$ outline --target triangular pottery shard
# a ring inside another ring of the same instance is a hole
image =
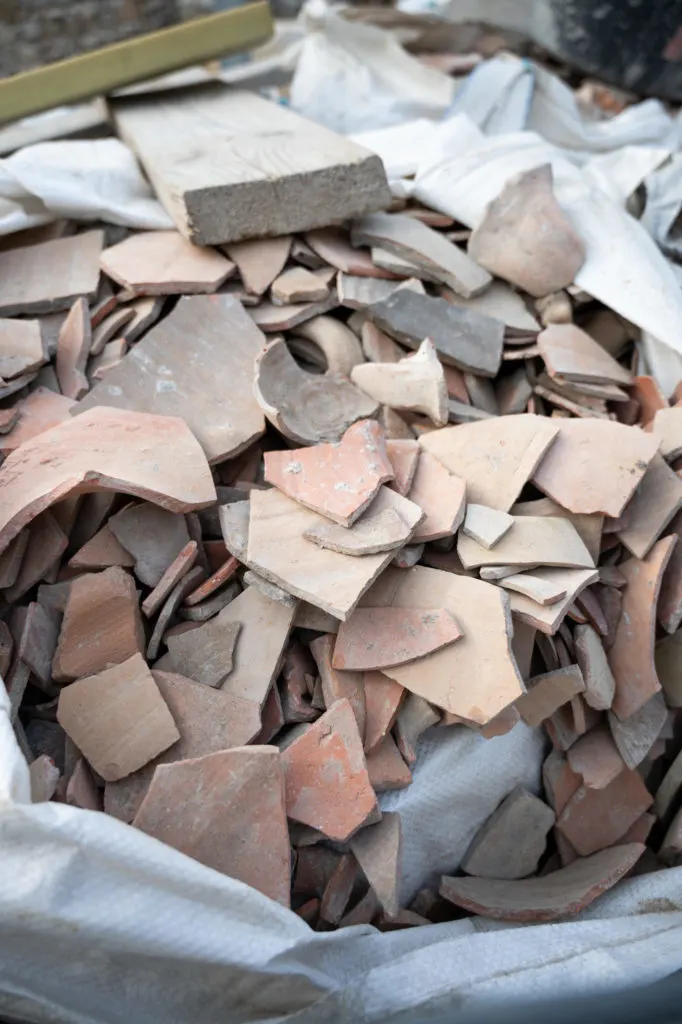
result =
[[[510,509],[552,445],[559,431],[558,423],[545,417],[528,414],[502,416],[425,433],[419,439],[422,449],[432,454],[452,472],[465,480],[467,501],[506,511]]]
[[[491,202],[482,221],[470,236],[468,247],[469,255],[494,275],[509,281],[538,298],[571,285],[585,258],[585,246],[556,200],[552,190],[552,166],[547,164],[521,174],[507,183],[498,197]]]
[[[186,424],[181,419],[99,407],[35,437],[10,454],[0,469],[0,487],[3,497],[0,510],[0,553],[35,516],[79,487],[86,491],[117,491],[143,498],[175,512],[186,512],[216,503],[216,491],[204,453]]]
[[[393,812],[385,812],[380,822],[363,829],[350,840],[351,849],[385,912],[389,917],[396,914],[399,908],[400,886],[402,879],[402,827],[400,814]]]
[[[379,405],[343,377],[333,374],[322,375],[307,373],[299,367],[283,340],[277,340],[266,346],[257,358],[254,386],[255,396],[266,417],[285,437],[299,444],[313,445],[322,442],[338,442],[347,428],[358,420],[373,417],[378,413]]]
[[[584,419],[557,420],[558,438],[533,474],[532,480],[536,487],[565,508],[574,513],[601,513],[615,518],[619,517],[644,475],[658,448],[658,438],[639,429],[608,420]]]
[[[387,607],[417,609],[441,608],[452,612],[463,634],[462,638],[445,648],[410,663],[387,669],[386,674],[406,688],[440,708],[479,724],[485,724],[522,694],[524,688],[511,649],[512,624],[507,595],[497,587],[479,580],[418,566],[408,570],[388,568],[361,601],[361,608]]]
[[[538,335],[537,342],[548,372],[552,377],[557,376],[569,381],[597,384],[630,384],[633,376],[613,358],[607,351],[584,331],[573,324],[551,324]]]
[[[345,527],[350,527],[374,499],[382,484],[392,479],[394,474],[386,449],[382,427],[375,421],[364,420],[349,427],[338,444],[322,444],[312,447],[286,452],[269,452],[265,454],[265,480],[301,504]]]

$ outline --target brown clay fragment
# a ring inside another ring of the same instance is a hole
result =
[[[518,710],[526,724],[533,727],[539,726],[542,721],[550,717],[560,707],[567,703],[578,693],[584,692],[585,684],[581,671],[577,665],[571,665],[531,678],[527,683],[527,692],[517,699],[515,703]]]
[[[568,763],[572,771],[581,776],[583,785],[589,789],[603,789],[611,783],[626,766],[607,728],[599,726],[582,735],[569,749],[566,755]]]
[[[336,641],[332,663],[334,668],[358,671],[370,671],[405,663],[445,647],[461,637],[462,633],[452,614],[445,609],[402,609],[390,608],[359,608],[346,621],[341,623]]]
[[[372,787],[378,793],[406,788],[412,781],[412,773],[401,755],[393,738],[389,732],[372,752],[367,755],[367,769]]]
[[[225,621],[222,612],[217,616],[196,629],[167,637],[170,663],[173,671],[192,679],[197,682],[213,687],[219,687],[232,670],[233,662],[233,651],[238,640],[240,625]]]
[[[402,824],[400,814],[393,812],[386,812],[378,823],[364,828],[350,840],[351,849],[371,886],[385,914],[390,917],[398,913],[400,897],[400,886],[402,879]]]
[[[557,827],[581,856],[587,856],[612,845],[620,839],[634,823],[653,804],[653,798],[646,788],[639,774],[624,767],[607,786],[598,789],[582,786],[571,796],[557,820]]]
[[[546,846],[548,833],[554,824],[555,814],[544,802],[523,788],[517,787],[504,800],[476,834],[461,863],[462,871],[481,878],[500,879],[520,879],[535,873]]]
[[[422,452],[418,462],[408,499],[424,510],[425,517],[417,526],[411,539],[416,543],[428,542],[452,535],[456,532],[464,517],[465,507],[466,484],[462,478],[449,471],[440,461],[428,452]]]
[[[401,703],[405,694],[404,688],[378,671],[364,672],[363,685],[365,695],[366,715],[364,738],[364,748],[368,757],[378,748],[394,724]]]

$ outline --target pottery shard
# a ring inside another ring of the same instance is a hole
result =
[[[676,541],[676,534],[657,542],[644,560],[631,558],[620,564],[620,568],[627,581],[623,596],[622,612],[613,644],[608,653],[609,664],[616,682],[616,689],[612,707],[616,716],[623,721],[634,714],[661,688],[657,677],[654,656],[656,628],[656,608],[662,577]]]
[[[44,352],[40,324],[38,320],[0,319],[0,378],[7,380],[37,370],[46,360]]]
[[[18,415],[18,421],[9,432],[0,435],[0,451],[6,454],[37,435],[65,421],[70,421],[70,410],[74,403],[60,394],[56,394],[43,387],[37,387],[25,398],[19,401],[14,408]]]
[[[615,692],[615,682],[601,638],[590,624],[578,624],[574,632],[574,641],[576,657],[585,681],[585,700],[589,706],[598,710],[605,710],[611,707]]]
[[[481,878],[500,879],[521,879],[535,873],[546,847],[547,836],[555,821],[555,814],[544,802],[519,786],[509,794],[477,833],[462,860],[461,867],[464,872]]]
[[[409,662],[447,646],[460,638],[462,633],[453,615],[445,609],[432,609],[426,610],[390,608],[358,608],[339,628],[332,663],[334,668],[361,671],[376,670]]]
[[[575,695],[584,691],[585,685],[580,668],[576,665],[569,665],[531,678],[527,683],[527,692],[516,700],[516,706],[526,724],[533,727],[539,726],[541,722],[550,717],[560,707],[572,699]]]
[[[458,537],[457,551],[465,568],[472,568],[492,564],[516,565],[520,567],[533,567],[537,565],[571,568],[594,568],[593,559],[573,525],[568,520],[561,518],[523,516],[514,518],[512,529],[499,541],[494,550],[490,551],[462,532]]]
[[[237,267],[246,292],[253,295],[262,295],[281,272],[288,258],[292,242],[291,236],[287,235],[268,239],[256,239],[228,244],[221,247]]]
[[[630,384],[632,375],[614,359],[599,343],[595,341],[584,331],[573,324],[552,324],[538,335],[537,342],[549,374],[569,381],[598,384]]]
[[[466,512],[462,526],[462,533],[486,549],[491,549],[501,540],[514,524],[514,519],[504,512],[484,506],[471,503],[467,505]]]
[[[202,757],[158,766],[148,792],[132,825],[204,864],[251,886],[265,895],[288,907],[290,886],[290,850],[285,808],[281,756],[275,747],[259,746],[225,750]]]
[[[137,654],[120,664],[95,675],[83,678],[61,690],[57,714],[59,723],[96,771],[107,781],[116,781],[134,772],[178,740],[180,736],[169,710],[141,655]]]
[[[15,658],[29,668],[33,676],[33,682],[53,695],[51,666],[59,631],[59,617],[57,613],[33,601],[27,607],[21,635],[17,640]]]
[[[418,462],[408,499],[424,511],[425,517],[417,526],[412,536],[414,543],[431,541],[450,536],[456,532],[464,517],[465,509],[466,483],[461,477],[453,473],[436,458],[428,452],[422,452]]]
[[[97,230],[57,239],[0,253],[0,315],[12,317],[19,314],[44,313],[68,309],[76,298],[83,296],[92,301],[96,298],[99,276],[98,262],[104,236],[103,232]]]
[[[609,723],[615,744],[626,765],[631,769],[636,768],[648,755],[659,736],[667,720],[668,712],[662,693],[655,693],[637,712],[621,722],[613,713],[609,713]]]
[[[118,541],[135,559],[134,573],[140,581],[151,588],[159,583],[165,572],[190,539],[184,517],[147,502],[127,507],[109,519],[108,526]]]
[[[144,633],[138,606],[134,582],[124,570],[113,566],[101,573],[80,576],[71,582],[57,649],[53,661],[53,676],[56,681],[63,682],[100,672],[108,666],[120,664],[144,650]]]
[[[305,530],[303,536],[320,547],[349,555],[361,556],[395,550],[405,544],[414,532],[401,517],[398,511],[389,507],[374,513],[371,507],[352,527],[347,529],[337,523],[323,522],[317,523]]]
[[[597,726],[579,738],[569,749],[566,754],[567,760],[571,770],[581,777],[583,785],[589,789],[603,789],[611,783],[626,766],[608,729],[602,726]]]
[[[320,920],[332,925],[338,925],[351,897],[352,892],[358,876],[358,864],[353,855],[349,853],[342,855],[324,891],[319,908],[319,914]]]
[[[338,701],[345,699],[349,702],[356,720],[360,736],[364,739],[366,724],[366,698],[363,677],[360,672],[336,669],[331,662],[335,643],[334,636],[328,635],[317,638],[310,643],[310,650],[320,675],[321,689],[325,707],[329,708]]]
[[[284,305],[300,302],[316,302],[326,299],[329,293],[329,288],[322,279],[303,267],[295,266],[286,270],[275,279],[271,286],[271,300],[278,305]]]
[[[600,789],[589,789],[584,786],[579,788],[568,801],[557,820],[557,828],[569,841],[579,855],[586,856],[615,844],[654,802],[638,772],[624,768],[610,784]]]
[[[493,377],[497,374],[502,358],[504,327],[498,320],[451,305],[444,299],[419,294],[409,289],[400,288],[386,298],[367,307],[364,312],[379,328],[409,348],[417,349],[426,337],[431,340],[442,362],[482,376]]]
[[[95,408],[28,441],[9,455],[0,468],[0,487],[3,497],[0,519],[0,553],[25,525],[41,512],[80,486],[83,490],[124,492],[151,501],[175,512],[184,512],[216,503],[215,488],[206,459],[191,432],[181,420],[106,408]]]
[[[403,439],[388,439],[386,443],[386,450],[394,472],[394,479],[389,485],[400,494],[405,496],[409,493],[415,474],[420,453],[419,443],[415,440]]]
[[[300,325],[295,330],[296,338],[308,341],[307,352],[319,354],[321,368],[327,372],[349,376],[353,367],[364,361],[361,345],[353,331],[342,322],[332,316],[320,315],[311,319]]]
[[[366,827],[353,837],[350,843],[351,849],[385,913],[390,917],[398,913],[402,878],[402,824],[400,814],[393,812],[386,812],[377,824]]]
[[[285,782],[287,816],[291,819],[318,829],[328,838],[343,842],[350,838],[376,809],[376,798],[369,779],[360,735],[350,703],[344,699],[337,702],[299,737],[288,746],[282,754]]]
[[[256,704],[197,683],[180,675],[154,670],[152,675],[179,731],[179,740],[162,752],[153,760],[137,771],[116,782],[108,782],[105,790],[104,807],[107,812],[124,821],[132,821],[149,787],[157,765],[200,757],[250,743],[260,731],[260,709]]]
[[[625,510],[626,521],[624,526],[617,531],[618,538],[631,554],[639,558],[644,558],[658,538],[682,506],[682,481],[658,453],[650,464],[643,478]]]
[[[176,231],[148,231],[132,235],[122,242],[103,251],[100,258],[101,267],[109,277],[136,295],[167,295],[214,292],[235,269],[234,265],[214,249],[195,246]]]
[[[377,793],[402,789],[410,785],[412,781],[412,772],[401,755],[393,738],[389,732],[372,752],[367,755],[367,769],[372,787]]]
[[[544,761],[542,770],[543,784],[546,799],[557,815],[561,814],[568,801],[581,786],[581,777],[572,770],[565,756],[561,751],[554,749]]]
[[[643,477],[657,450],[657,439],[637,428],[606,420],[571,418],[558,421],[559,431],[558,437],[532,476],[532,482],[544,493],[570,511],[577,513],[599,513],[616,518],[620,516]]]
[[[493,274],[514,284],[535,297],[541,297],[571,284],[586,258],[584,245],[554,197],[551,165],[547,164],[523,173],[507,183],[498,197],[491,202],[482,221],[469,238],[468,251],[471,257]]]
[[[592,583],[598,579],[598,569],[543,568],[534,570],[533,575],[539,580],[559,590],[565,591],[566,596],[550,605],[542,605],[522,594],[515,592],[510,593],[510,602],[512,613],[522,621],[549,635],[555,634],[560,627],[568,611],[572,608],[577,597]]]
[[[283,653],[291,630],[296,608],[277,600],[272,599],[255,587],[248,587],[220,613],[219,618],[222,624],[236,623],[241,627],[237,644],[233,654],[233,668],[222,687],[222,691],[262,706],[279,671]]]
[[[682,455],[682,409],[679,405],[658,410],[654,416],[653,423],[649,427],[663,457],[669,461],[676,459]]]
[[[364,748],[368,756],[378,748],[393,726],[405,693],[404,687],[377,671],[368,671],[363,675],[363,686],[365,695],[366,717],[364,736]]]
[[[226,622],[223,618],[225,610],[203,625],[195,629],[168,637],[167,642],[172,670],[197,682],[213,687],[219,687],[232,670],[233,662],[233,652],[238,639],[240,624],[232,622]]]
[[[644,844],[634,843],[602,851],[589,857],[578,859],[568,866],[542,877],[511,881],[469,878],[443,877],[439,891],[447,900],[475,914],[492,919],[525,922],[551,921],[579,912],[612,887],[631,869],[645,850]]]
[[[364,363],[353,367],[350,374],[352,382],[376,401],[393,409],[410,411],[426,415],[436,426],[443,426],[448,422],[447,391],[443,369],[432,343],[426,337],[415,354],[394,363]]]
[[[161,607],[178,584],[194,566],[198,556],[198,543],[191,539],[181,550],[162,576],[158,583],[143,602],[141,607],[145,615],[149,618]],[[132,556],[130,561],[134,563]]]
[[[102,569],[114,566],[127,567],[133,567],[136,559],[118,542],[107,523],[70,558],[68,564],[69,568],[84,570]]]
[[[468,501],[508,512],[528,481],[546,456],[559,432],[558,423],[545,417],[528,414],[522,414],[463,424],[428,433],[418,438],[423,451],[431,453],[452,472],[466,481]]]
[[[340,442],[285,452],[265,452],[265,480],[308,508],[346,527],[351,526],[376,496],[382,484],[393,478],[393,469],[387,454],[382,428],[375,421],[364,420],[350,427],[344,434]]]
[[[388,669],[387,674],[401,685],[439,707],[479,724],[485,724],[522,694],[523,686],[510,646],[513,630],[507,596],[492,584],[447,572],[417,566],[408,570],[388,568],[363,599],[361,607],[389,607],[415,609],[439,608],[450,611],[455,617],[464,635],[457,642],[413,662]]]
[[[81,298],[76,300],[63,324],[59,333],[55,366],[60,388],[63,395],[74,400],[81,398],[90,388],[85,372],[92,339],[89,308],[85,299]]]
[[[423,733],[440,722],[440,714],[429,702],[413,693],[408,693],[399,710],[396,720],[394,733],[398,749],[409,766],[414,765],[417,759],[419,742]]]
[[[284,340],[276,340],[264,347],[256,360],[254,390],[256,399],[268,420],[288,439],[298,444],[314,445],[320,442],[339,442],[347,428],[357,421],[375,416],[378,411],[378,404],[357,388],[346,378],[337,373],[317,374],[305,372],[295,361]]]
[[[29,529],[29,540],[21,562],[21,566],[14,584],[4,591],[4,598],[11,603],[16,602],[32,587],[42,579],[46,578],[53,568],[56,570],[60,557],[68,546],[68,537],[62,530],[54,517],[49,511],[45,511],[33,521]]]
[[[566,590],[560,581],[553,582],[545,580],[531,572],[523,573],[512,572],[507,574],[505,570],[505,575],[500,578],[500,585],[505,589],[518,593],[543,606],[552,606],[566,597]],[[485,569],[481,569],[481,578],[486,579],[492,578],[485,575]],[[498,569],[506,570],[511,567],[503,566]]]

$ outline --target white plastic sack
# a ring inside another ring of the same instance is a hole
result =
[[[416,1016],[502,1001],[625,988],[662,979],[682,967],[682,869],[666,870],[623,883],[576,919],[564,923],[518,928],[475,918],[383,935],[368,925],[333,933],[314,933],[297,916],[244,885],[205,867],[112,817],[53,803],[29,804],[28,770],[16,746],[8,718],[9,702],[0,688],[0,1017],[58,1024],[213,1024],[218,1021],[380,1022],[411,1012]],[[523,726],[490,742],[459,728],[432,728],[421,748],[413,785],[403,793],[386,794],[383,805],[401,810],[405,836],[405,892],[407,897],[441,871],[454,869],[478,825],[517,783],[536,789],[544,743],[542,735]]]
[[[172,220],[155,197],[149,184],[143,177],[133,153],[117,138],[79,140],[39,143],[22,149],[0,162],[0,236],[50,222],[61,217],[85,221],[100,220],[132,228],[161,229],[174,227]]]

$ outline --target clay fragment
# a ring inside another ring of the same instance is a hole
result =
[[[352,368],[350,376],[353,383],[376,401],[393,409],[420,413],[427,416],[436,426],[443,426],[448,422],[447,393],[443,369],[430,340],[426,337],[415,354],[394,363],[362,363]]]
[[[520,879],[535,873],[546,847],[547,836],[555,821],[555,814],[545,803],[523,788],[517,787],[504,800],[476,834],[461,863],[462,871],[480,878],[501,879]]]
[[[574,568],[594,568],[594,561],[575,528],[567,519],[560,518],[523,516],[513,517],[513,525],[491,551],[462,532],[458,537],[457,550],[465,568],[475,568],[483,565],[500,564],[531,568],[539,565],[551,567]]]
[[[462,526],[462,533],[476,541],[480,545],[489,550],[497,544],[513,526],[514,522],[513,518],[506,513],[480,505],[469,503],[466,508],[466,512]]]
[[[600,789],[580,787],[567,802],[557,821],[557,827],[581,856],[586,856],[611,846],[621,839],[638,818],[651,806],[653,800],[638,772],[624,768],[610,784]]]
[[[585,332],[573,324],[552,324],[538,335],[537,342],[549,374],[570,381],[592,384],[631,384],[631,374],[623,367],[600,345]]]
[[[634,769],[648,756],[666,723],[668,712],[664,697],[659,691],[653,695],[643,706],[626,719],[620,721],[612,711],[609,715],[609,724],[615,745],[628,768]]]
[[[423,610],[388,608],[362,608],[356,610],[346,621],[341,623],[335,646],[332,664],[334,668],[358,671],[372,671],[409,662],[438,650],[458,640],[462,635],[453,615],[449,611],[438,609]]]
[[[398,913],[402,875],[402,826],[400,814],[393,812],[386,812],[377,824],[366,827],[353,837],[350,842],[351,849],[386,915],[391,917]]]
[[[408,693],[398,712],[395,725],[395,738],[398,749],[408,765],[412,766],[417,759],[419,741],[423,733],[440,722],[440,714],[423,698],[413,693]]]
[[[271,283],[271,298],[273,303],[277,305],[286,305],[301,302],[316,302],[326,299],[329,293],[329,288],[319,277],[302,267],[295,266],[285,270]]]
[[[252,295],[262,295],[277,277],[285,265],[292,245],[292,237],[287,235],[266,239],[255,239],[223,245],[222,249],[237,267],[245,290]]]
[[[222,612],[200,628],[167,638],[167,642],[172,670],[197,682],[213,687],[219,687],[232,670],[234,649],[237,642],[240,626],[232,622],[226,622]]]
[[[404,789],[412,783],[412,773],[401,755],[393,738],[389,732],[372,752],[367,755],[367,768],[371,784],[376,793]]]
[[[584,691],[585,685],[578,665],[571,665],[531,678],[527,683],[527,692],[517,699],[515,703],[518,710],[526,724],[533,727],[539,726],[541,722],[553,715],[556,710],[571,700],[575,695]]]
[[[590,624],[577,625],[574,634],[575,653],[585,681],[585,699],[589,706],[598,710],[606,710],[611,707],[615,692],[615,682],[602,641]]]
[[[644,558],[658,538],[682,507],[682,480],[666,463],[658,453],[651,462],[638,487],[625,509],[626,523],[617,533],[619,539],[631,554],[638,558]]]
[[[142,583],[153,588],[160,582],[165,572],[190,540],[185,518],[150,503],[146,502],[128,506],[109,519],[108,527],[123,548],[135,558],[134,573]]]
[[[417,525],[411,539],[416,543],[432,541],[451,536],[457,531],[464,517],[465,509],[466,486],[464,480],[452,472],[427,451],[421,453],[409,493],[409,499],[426,513],[423,520]]]
[[[404,687],[387,677],[379,671],[367,671],[363,677],[363,686],[365,695],[366,719],[364,734],[364,748],[368,757],[378,748],[392,728],[405,693]]]
[[[147,231],[130,236],[122,242],[103,251],[100,260],[102,268],[107,275],[135,295],[163,295],[213,293],[235,270],[234,265],[214,249],[195,246],[176,231]]]
[[[583,785],[590,789],[603,789],[611,783],[626,766],[608,729],[599,726],[585,733],[568,750],[566,756],[571,770],[581,777]]]
[[[0,321],[0,378],[5,381],[37,370],[46,362],[39,320],[2,319]]]

